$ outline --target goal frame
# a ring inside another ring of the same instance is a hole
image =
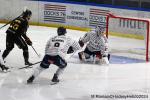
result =
[[[149,21],[145,19],[131,18],[128,17],[116,16],[112,14],[108,13],[106,15],[106,36],[108,39],[109,31],[109,22],[110,18],[114,18],[119,19],[129,20],[142,21],[146,23],[147,24],[146,27],[146,46],[145,50],[146,48],[145,55],[146,62],[149,62],[149,38],[150,34],[149,36],[150,32],[148,31],[150,31],[149,27],[150,29],[150,22]]]

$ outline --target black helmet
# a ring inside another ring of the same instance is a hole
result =
[[[58,35],[65,35],[67,33],[66,28],[62,27],[58,27],[57,31]]]
[[[22,15],[24,16],[22,17],[27,17],[32,15],[32,12],[28,9],[25,10],[27,11],[24,11]]]

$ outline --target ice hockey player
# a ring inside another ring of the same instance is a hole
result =
[[[89,59],[93,57],[94,58],[93,60],[94,64],[96,61],[96,63],[105,64],[109,64],[109,60],[108,60],[110,55],[108,53],[108,41],[105,35],[104,36],[105,28],[105,27],[98,25],[100,26],[96,26],[95,31],[91,31],[86,33],[79,41],[80,46],[83,47],[86,42],[86,45],[85,50],[78,53],[79,57],[80,60],[83,61],[87,61],[85,60]]]
[[[29,55],[28,48],[27,44],[31,46],[32,44],[31,40],[29,38],[26,34],[27,30],[29,26],[29,23],[28,23],[32,14],[32,12],[28,9],[21,14],[23,15],[17,18],[11,22],[9,27],[6,32],[7,33],[6,38],[6,49],[4,51],[2,55],[2,56],[4,60],[13,48],[14,48],[14,44],[16,44],[19,48],[23,50],[23,58],[24,56],[25,65],[29,65],[33,64],[29,62]]]
[[[5,72],[8,71],[9,68],[5,66],[4,62],[1,55],[1,49],[0,51],[0,66],[1,70]]]
[[[68,37],[64,35],[68,32],[66,32],[66,28],[62,27],[58,27],[57,31],[58,35],[58,36],[51,37],[48,41],[46,45],[45,51],[45,55],[40,65],[41,66],[39,66],[35,69],[33,74],[27,81],[27,83],[32,83],[35,78],[44,70],[48,68],[49,68],[50,63],[51,64],[55,64],[54,65],[58,66],[58,68],[51,81],[53,82],[51,83],[55,83],[59,82],[58,76],[59,78],[59,76],[63,71],[67,65],[67,63],[65,59],[67,52],[70,46],[72,47],[74,52],[80,49],[81,48],[78,42],[77,42],[69,37]]]

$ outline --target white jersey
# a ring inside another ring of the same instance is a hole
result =
[[[53,56],[58,55],[64,59],[70,46],[72,46],[74,51],[81,49],[80,48],[80,47],[79,43],[69,37],[68,37],[64,35],[59,35],[61,36],[55,36],[49,39],[46,45],[45,52],[45,54],[52,55]]]
[[[109,51],[107,51],[108,49],[108,42],[106,37],[102,34],[98,34],[93,31],[86,33],[82,39],[81,40],[85,43],[87,43],[87,48],[90,49],[88,50],[93,52],[94,51],[101,51],[102,55],[103,54],[105,53]]]

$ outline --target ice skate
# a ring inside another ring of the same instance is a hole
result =
[[[54,74],[54,75],[51,81],[52,82],[51,85],[57,84],[59,81],[57,74]]]
[[[27,80],[27,84],[31,84],[33,81],[35,77],[33,75]]]
[[[35,78],[33,75],[27,80],[27,84],[31,84]]]
[[[33,65],[31,62],[27,61],[25,61],[25,65]]]
[[[3,72],[8,72],[9,70],[9,68],[4,65],[1,65],[0,63],[0,68],[1,68]]]

